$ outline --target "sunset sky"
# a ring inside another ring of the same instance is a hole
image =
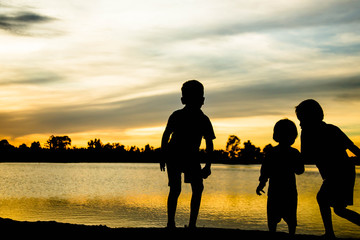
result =
[[[251,1],[241,0],[130,0],[19,0],[0,2],[0,139],[7,139],[12,145],[29,144],[36,140],[43,146],[50,135],[68,135],[72,140],[72,146],[85,147],[90,139],[99,138],[105,143],[119,142],[127,146],[134,145],[141,147],[148,143],[159,148],[161,136],[169,116],[173,111],[182,107],[180,100],[182,83],[190,79],[196,79],[204,83],[206,100],[203,110],[211,119],[217,138],[214,142],[217,149],[224,149],[228,135],[235,134],[243,141],[250,140],[257,146],[262,148],[269,143],[276,144],[272,139],[273,124],[282,118],[293,120],[300,130],[293,108],[303,100],[310,98],[317,99],[324,108],[326,121],[338,126],[360,147],[360,1],[304,0],[255,0]],[[294,146],[299,148],[299,138]]]

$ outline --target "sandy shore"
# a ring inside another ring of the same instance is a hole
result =
[[[47,239],[57,237],[65,237],[69,238],[78,237],[82,239],[90,237],[103,239],[126,238],[140,238],[169,239],[175,238],[186,240],[195,236],[204,239],[222,239],[226,238],[235,239],[248,239],[252,240],[259,239],[275,239],[279,240],[284,239],[289,239],[288,234],[284,233],[280,233],[270,234],[269,232],[261,231],[256,231],[233,229],[211,228],[199,228],[192,230],[184,228],[178,228],[174,230],[168,230],[164,228],[110,228],[106,226],[94,226],[73,224],[43,221],[34,222],[18,221],[0,218],[0,230],[3,236],[11,236],[11,238],[27,238],[34,237]],[[319,236],[307,235],[296,235],[295,239],[304,240],[319,240],[324,238]],[[360,239],[360,235],[359,238],[349,238],[352,239]]]

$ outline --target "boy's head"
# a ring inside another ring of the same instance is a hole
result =
[[[296,140],[298,134],[296,126],[291,120],[287,119],[282,119],[277,122],[274,127],[273,138],[276,142],[283,144],[285,144],[290,146],[295,142],[295,138]]]
[[[319,103],[313,99],[309,99],[302,102],[296,107],[295,111],[298,119],[299,119],[301,127],[306,127],[315,125],[323,121],[324,115],[323,110]]]
[[[186,82],[182,86],[181,90],[182,92],[182,96],[181,100],[183,104],[188,106],[190,107],[201,108],[201,107],[204,103],[205,98],[204,97],[204,88],[202,84],[199,81],[195,80],[190,80]]]

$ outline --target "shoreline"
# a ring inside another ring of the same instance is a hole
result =
[[[286,239],[290,239],[288,234],[283,232],[272,233],[265,231],[218,228],[198,228],[194,229],[178,228],[171,230],[164,228],[144,228],[140,227],[134,228],[111,228],[104,225],[88,225],[63,223],[52,221],[40,221],[34,222],[24,221],[20,221],[4,218],[0,218],[0,228],[3,236],[19,237],[23,238],[25,234],[26,238],[33,237],[39,238],[60,237],[101,237],[101,239],[108,239],[118,237],[144,238],[169,239],[176,237],[180,239],[184,239],[198,236],[204,239],[216,238],[217,237],[224,238],[224,237],[255,240],[256,239],[275,239],[279,240]],[[324,238],[319,236],[300,234],[291,239],[306,240],[319,240]],[[340,240],[360,240],[360,238],[337,238]]]

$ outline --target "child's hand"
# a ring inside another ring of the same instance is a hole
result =
[[[201,175],[203,179],[206,179],[210,174],[211,176],[211,171],[210,166],[206,165],[202,170],[201,168]]]
[[[165,163],[164,162],[160,162],[160,169],[161,171],[165,171]]]
[[[261,196],[263,194],[261,193],[265,193],[263,189],[264,187],[265,186],[261,186],[260,183],[256,190],[257,195]]]

